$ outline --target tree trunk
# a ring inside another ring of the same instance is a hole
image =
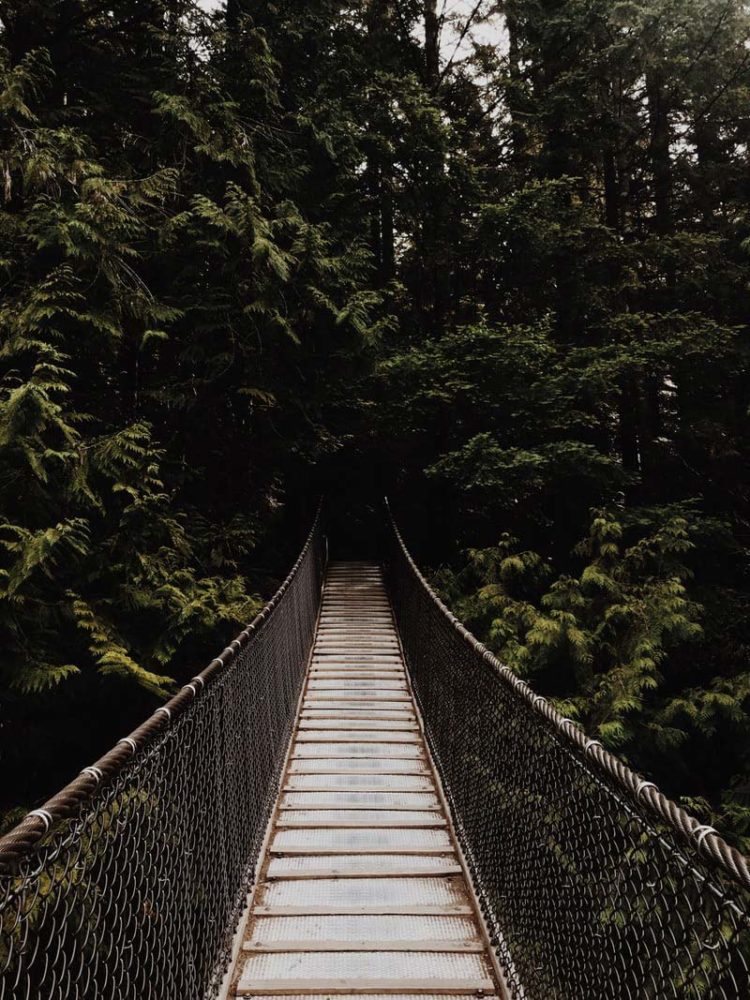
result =
[[[619,233],[621,228],[620,184],[615,154],[612,148],[608,146],[604,150],[602,159],[605,209],[605,223],[612,230]]]
[[[704,119],[695,122],[693,129],[693,140],[695,145],[697,157],[697,169],[693,187],[695,192],[696,206],[702,221],[708,231],[712,228],[715,208],[720,204],[720,195],[712,181],[711,175],[712,169],[717,162],[717,152],[720,147],[715,127]]]
[[[655,229],[661,235],[667,235],[672,229],[671,195],[672,187],[672,167],[670,155],[670,131],[666,98],[664,91],[663,77],[661,69],[653,69],[646,73],[646,84],[650,137],[650,153],[654,185]]]
[[[619,411],[619,447],[622,464],[626,472],[636,474],[640,471],[639,443],[637,426],[638,422],[639,396],[637,380],[633,372],[627,372],[621,377],[620,388]]]
[[[670,146],[672,141],[669,120],[669,109],[662,70],[658,67],[646,72],[646,87],[650,136],[650,151],[654,188],[654,219],[656,234],[667,237],[673,230],[672,198],[673,176]],[[646,487],[660,476],[658,453],[654,446],[662,428],[661,395],[663,377],[656,372],[648,377],[644,386],[644,400],[641,418],[641,444],[643,475]],[[666,308],[670,308],[673,302],[676,277],[673,265],[666,265],[666,276],[667,293]]]
[[[509,3],[505,16],[505,23],[508,40],[509,76],[507,103],[510,120],[511,154],[513,165],[522,174],[526,157],[526,130],[521,113],[522,107],[522,95],[524,84],[521,68],[521,56],[519,40],[519,24],[515,13]]]
[[[381,255],[381,283],[385,284],[393,278],[395,270],[395,244],[393,190],[393,173],[392,164],[388,162],[383,164],[380,183],[380,233]]]
[[[225,18],[227,26],[230,31],[236,30],[239,18],[240,10],[240,0],[226,0]]]
[[[425,49],[424,55],[425,71],[425,83],[430,91],[435,92],[440,84],[440,52],[439,39],[440,27],[437,12],[437,0],[424,0],[424,15]]]
[[[393,169],[388,157],[381,152],[376,145],[368,159],[365,181],[369,197],[371,246],[377,265],[379,284],[383,285],[393,277],[395,264],[394,208],[393,199]],[[366,13],[367,32],[374,51],[381,52],[387,45],[393,25],[393,11],[392,0],[370,0]],[[377,107],[369,125],[369,130],[376,138],[383,131]],[[387,123],[387,114],[384,118]]]

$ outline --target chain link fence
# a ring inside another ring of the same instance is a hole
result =
[[[433,753],[497,956],[513,1000],[747,1000],[750,996],[750,871],[745,858],[606,751],[502,665],[451,615],[425,582],[393,523],[387,545],[387,576],[408,666]]]
[[[0,841],[0,1000],[196,1000],[217,995],[230,957],[233,936],[251,884],[290,737],[317,618],[324,567],[324,543],[319,517],[290,575],[264,611],[209,667],[138,729]]]

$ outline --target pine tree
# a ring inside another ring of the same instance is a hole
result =
[[[14,745],[33,731],[43,772],[65,715],[137,714],[180,680],[253,613],[285,568],[319,492],[332,492],[333,518],[351,528],[352,510],[390,491],[426,561],[448,564],[440,577],[452,602],[511,664],[676,794],[743,837],[749,822],[742,789],[747,779],[750,512],[747,165],[750,20],[741,0],[506,0],[447,9],[431,0],[321,0],[285,5],[232,0],[208,15],[192,0],[126,0],[109,9],[89,0],[19,0],[0,11],[0,267],[0,611],[5,651],[0,670]],[[51,773],[10,795],[37,797]],[[73,769],[94,751],[70,748]],[[716,735],[721,725],[733,734],[731,753]]]

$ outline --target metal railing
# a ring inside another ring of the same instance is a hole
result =
[[[198,1000],[217,995],[230,957],[233,934],[250,887],[285,756],[317,620],[324,565],[324,542],[319,515],[293,569],[269,605],[209,666],[130,735],[0,841],[0,999],[5,1000]]]
[[[495,658],[442,604],[415,565],[392,520],[385,569],[410,673],[428,737],[496,954],[513,1000],[743,1000],[750,997],[750,872],[747,859],[588,737]]]

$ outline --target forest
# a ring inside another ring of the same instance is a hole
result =
[[[449,606],[506,663],[590,733],[742,849],[750,848],[750,170],[750,7],[741,0],[276,0],[232,0],[211,6],[187,0],[3,0],[0,7],[0,582],[3,830],[75,774],[206,662],[262,605],[292,564],[321,494],[327,497],[334,534],[356,533],[388,495],[407,542]]]

